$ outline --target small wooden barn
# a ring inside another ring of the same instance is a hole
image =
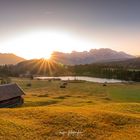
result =
[[[10,108],[20,106],[24,103],[24,100],[22,96],[25,95],[25,94],[21,88],[16,84],[3,84],[5,85],[0,85],[0,108]]]

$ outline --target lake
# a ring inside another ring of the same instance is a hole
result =
[[[81,80],[90,82],[103,83],[107,82],[108,83],[118,83],[125,82],[125,81],[113,79],[101,78],[90,77],[84,76],[62,76],[58,77],[35,77],[35,79],[45,80],[54,79],[69,80]]]

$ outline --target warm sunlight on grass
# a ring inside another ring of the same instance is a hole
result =
[[[18,83],[26,93],[25,99],[25,103],[22,107],[18,108],[10,109],[0,109],[0,139],[9,140],[15,140],[19,139],[26,140],[28,139],[33,140],[95,140],[139,140],[140,136],[140,103],[139,105],[140,97],[140,83],[130,84],[108,84],[105,88],[100,84],[87,82],[75,83],[68,83],[67,88],[63,89],[60,88],[61,81],[34,80],[16,78],[12,78],[12,81]],[[78,135],[66,135],[70,131],[82,132]],[[32,87],[27,87],[27,83],[31,83]],[[133,96],[137,96],[137,98],[130,100]],[[65,136],[59,132],[66,132]],[[127,99],[125,94],[127,91]]]

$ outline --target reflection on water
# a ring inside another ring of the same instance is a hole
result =
[[[69,80],[82,80],[90,82],[105,83],[105,82],[110,83],[120,83],[125,81],[113,79],[99,78],[90,77],[82,76],[63,76],[61,77],[35,77],[35,79],[45,80],[50,79],[54,79]]]

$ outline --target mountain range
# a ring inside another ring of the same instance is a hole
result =
[[[22,61],[25,61],[25,59],[23,58],[10,53],[0,53],[0,65],[9,64],[16,64]]]
[[[71,53],[54,52],[53,51],[52,58],[54,61],[62,63],[66,65],[71,65],[88,64],[100,62],[105,62],[120,61],[134,58],[136,57],[123,52],[118,52],[110,49],[106,49],[102,48],[103,49],[91,49],[90,51],[78,52],[74,51]]]
[[[123,61],[129,59],[136,58],[136,57],[123,52],[118,52],[110,49],[106,49],[102,48],[103,49],[92,49],[89,51],[78,52],[74,51],[72,53],[54,52],[53,51],[51,59],[57,62],[67,65],[72,65],[89,64],[101,62],[106,62],[119,61]],[[7,64],[16,64],[20,62],[25,61],[25,59],[21,57],[17,56],[13,54],[4,54],[0,53],[0,65]]]

